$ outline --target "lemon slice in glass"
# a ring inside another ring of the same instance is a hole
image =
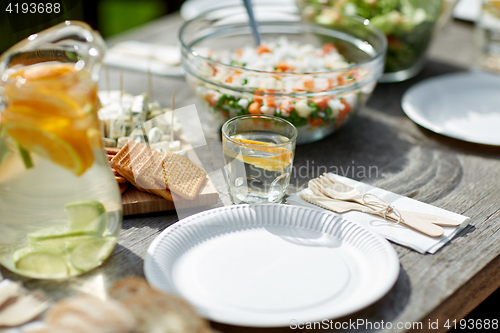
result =
[[[232,138],[236,141],[240,143],[242,148],[240,154],[236,154],[227,149],[224,150],[226,154],[246,163],[270,171],[275,171],[279,172],[284,170],[291,162],[292,152],[283,147],[277,147],[271,143],[252,140],[236,138]],[[256,151],[264,152],[267,156],[254,156]]]
[[[102,238],[96,238],[83,243],[78,246],[72,251],[70,260],[73,265],[78,269],[83,271],[87,271],[102,264],[102,263],[111,253],[116,243],[117,239],[116,237],[106,237]]]

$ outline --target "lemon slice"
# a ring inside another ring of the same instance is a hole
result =
[[[36,278],[63,278],[68,277],[69,270],[64,257],[57,254],[50,250],[25,248],[21,251],[22,253],[16,255],[15,252],[13,260],[15,264],[15,267],[25,275]]]
[[[87,271],[102,264],[102,263],[111,253],[116,243],[117,239],[116,237],[106,237],[102,238],[97,238],[83,243],[78,246],[72,251],[71,256],[71,263],[78,269],[83,271]]]
[[[230,152],[226,151],[227,154],[245,163],[253,165],[256,167],[264,169],[268,171],[283,172],[288,165],[290,164],[291,160],[291,152],[286,154],[270,157],[257,157],[241,155],[242,154],[236,155]]]
[[[89,167],[84,164],[77,151],[64,139],[51,132],[42,130],[29,124],[24,124],[8,122],[2,124],[4,132],[15,140],[20,146],[26,150],[37,154],[44,158],[49,159],[56,164],[71,171],[76,175],[81,175]]]
[[[241,145],[244,149],[248,149],[266,152],[273,155],[264,157],[258,156],[249,156],[244,153],[237,155],[225,149],[225,153],[239,160],[244,162],[269,171],[283,171],[291,162],[292,152],[288,151],[286,147],[277,147],[270,143],[252,140],[236,138],[232,138],[241,143]],[[253,145],[250,147],[245,145]]]
[[[242,144],[240,145],[254,150],[258,150],[268,152],[274,154],[279,155],[287,153],[287,148],[285,147],[277,147],[276,144],[271,143],[246,139],[236,138],[233,137],[232,139]],[[253,145],[250,147],[245,145]]]
[[[231,138],[236,141],[240,142],[244,144],[259,145],[265,145],[267,146],[272,144],[268,142],[265,142],[253,140],[237,138]]]
[[[93,232],[97,235],[102,235],[108,224],[108,219],[105,207],[99,201],[91,200],[85,201],[78,201],[67,204],[65,207],[70,219],[69,230],[74,232],[77,231],[85,232],[86,231]]]

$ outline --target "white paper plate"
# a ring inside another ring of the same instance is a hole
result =
[[[402,107],[407,116],[418,124],[434,132],[461,140],[488,145],[500,145],[500,76],[493,74],[481,72],[467,72],[442,75],[419,82],[406,91],[402,99]]]
[[[234,325],[261,327],[288,326],[294,320],[301,322],[337,318],[357,311],[373,303],[385,295],[393,286],[399,275],[399,260],[393,247],[383,238],[353,222],[342,220],[337,215],[309,208],[285,205],[237,205],[214,209],[191,216],[167,228],[153,242],[147,252],[144,268],[146,277],[153,287],[179,295],[196,307],[200,314],[211,320]]]

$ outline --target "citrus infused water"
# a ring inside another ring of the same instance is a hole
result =
[[[293,133],[280,133],[281,124],[272,132],[273,126],[268,123],[263,123],[264,128],[260,129],[259,122],[255,122],[253,128],[258,130],[245,131],[245,126],[235,133],[223,138],[223,147],[225,167],[225,175],[229,193],[233,203],[262,203],[281,202],[289,183],[294,154],[295,144]],[[268,121],[275,122],[281,121],[276,118]],[[294,126],[289,123],[285,125]]]
[[[80,63],[47,61],[40,63],[13,67],[2,72],[0,84],[3,93],[4,107],[0,112],[0,232],[0,263],[13,272],[35,278],[65,278],[83,273],[99,265],[108,257],[115,246],[122,219],[121,197],[101,144],[101,137],[97,117],[98,100],[96,83],[89,68]]]

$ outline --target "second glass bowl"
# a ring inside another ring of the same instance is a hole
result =
[[[354,0],[298,0],[297,2],[304,20],[327,26],[336,26],[336,11],[340,10],[347,15],[357,15],[370,20],[370,22],[382,30],[387,37],[388,45],[386,57],[385,70],[380,82],[398,82],[406,80],[418,74],[422,69],[425,63],[425,56],[431,40],[435,32],[449,16],[456,0],[412,0],[402,1],[398,0],[376,1]]]

